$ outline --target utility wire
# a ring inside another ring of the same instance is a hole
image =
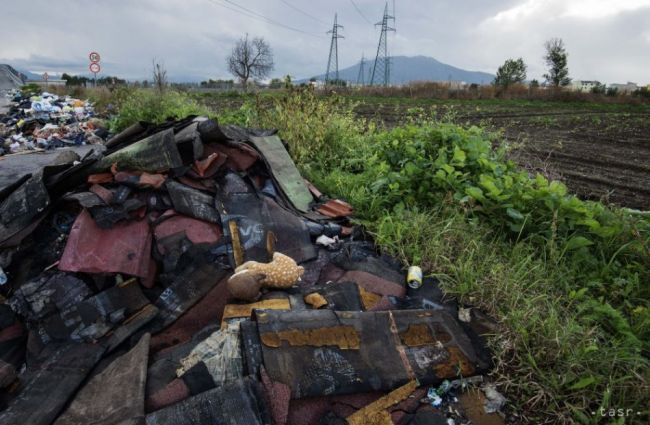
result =
[[[289,7],[304,15],[317,21],[325,25],[329,25],[331,24],[327,23],[320,19],[295,6],[285,0],[279,0],[283,3]]]
[[[357,5],[354,1],[355,0],[350,0],[350,1],[358,13],[368,24],[373,25],[373,23],[365,16]]]
[[[215,5],[216,5],[241,14],[243,15],[262,22],[278,26],[288,30],[319,38],[324,38],[324,36],[317,34],[312,33],[296,28],[289,26],[253,11],[228,0],[206,0]],[[224,1],[229,4],[220,3],[220,1]],[[237,7],[237,8],[227,5],[230,4]]]

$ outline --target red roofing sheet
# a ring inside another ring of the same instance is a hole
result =
[[[330,200],[316,209],[320,213],[326,216],[333,218],[345,217],[349,216],[353,214],[353,209],[351,205],[343,201],[337,199],[335,200]]]
[[[98,226],[87,211],[83,210],[73,224],[65,249],[58,266],[61,271],[96,273],[120,273],[142,277],[147,277],[149,270],[149,263],[151,256],[151,232],[147,221],[143,220],[119,223],[109,229],[103,229]]]

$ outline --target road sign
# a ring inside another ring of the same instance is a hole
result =
[[[90,58],[91,63],[97,63],[100,61],[100,57],[99,53],[95,52],[91,52],[89,55],[89,60]]]
[[[99,63],[94,62],[89,65],[89,67],[90,71],[95,74],[99,73],[101,69]]]

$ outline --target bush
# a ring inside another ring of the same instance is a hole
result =
[[[191,115],[208,115],[209,110],[192,99],[188,94],[173,90],[166,90],[162,93],[151,89],[124,89],[117,92],[115,96],[117,113],[110,121],[111,131],[118,132],[138,121],[144,121],[156,123],[161,123],[170,118],[175,119],[181,118]]]

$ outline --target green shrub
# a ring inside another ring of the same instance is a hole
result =
[[[156,123],[161,123],[170,118],[175,119],[181,118],[191,115],[207,115],[209,110],[191,98],[188,94],[173,90],[167,90],[162,93],[152,89],[125,89],[115,94],[117,113],[111,120],[111,131],[118,132],[138,121],[144,121]]]

